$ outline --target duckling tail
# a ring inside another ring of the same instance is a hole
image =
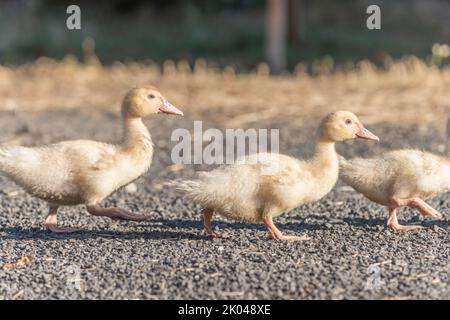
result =
[[[39,165],[42,163],[40,155],[33,148],[29,148],[20,146],[7,146],[3,147],[0,147],[0,172],[7,174],[12,179],[17,182],[17,176],[26,176],[30,174],[30,171],[35,171],[36,167],[39,168]]]
[[[16,152],[16,150],[10,147],[1,147],[0,150],[0,171],[9,171],[11,165],[18,162],[15,158],[16,158],[15,150]]]
[[[178,180],[174,180],[164,183],[164,185],[173,188],[177,193],[184,194],[191,198],[196,193],[201,189],[202,185],[201,181],[197,180],[186,180],[176,179]]]
[[[203,206],[208,206],[214,204],[217,194],[221,192],[217,189],[218,187],[211,183],[200,178],[201,179],[187,180],[174,180],[164,184],[174,188],[177,193],[182,194],[194,202],[199,204]]]

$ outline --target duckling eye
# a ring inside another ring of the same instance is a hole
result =
[[[348,119],[344,122],[348,125],[352,124],[352,120],[350,119]]]
[[[155,95],[153,94],[149,94],[148,97],[150,99],[154,99],[155,97]]]

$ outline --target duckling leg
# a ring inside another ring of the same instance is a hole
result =
[[[398,207],[396,206],[393,206],[389,207],[389,217],[387,222],[387,226],[391,229],[395,231],[407,231],[412,230],[421,229],[423,228],[422,226],[414,225],[407,226],[403,225],[401,225],[398,223],[396,211]]]
[[[74,232],[79,231],[78,229],[67,227],[58,227],[57,224],[57,214],[58,206],[52,205],[50,205],[50,209],[48,214],[45,220],[45,224],[47,228],[51,231],[55,233],[70,233]]]
[[[211,221],[213,214],[213,210],[209,208],[205,208],[201,210],[202,216],[202,221],[205,229],[209,236],[210,235],[212,237],[218,238],[222,237],[222,234],[220,233],[215,232],[212,228]]]
[[[87,205],[86,208],[89,213],[95,216],[104,216],[112,218],[110,219],[115,219],[135,221],[139,221],[148,220],[150,217],[142,215],[136,214],[135,214],[124,209],[112,207],[113,208],[103,208],[97,205]]]
[[[282,234],[282,233],[274,224],[271,216],[263,217],[263,221],[269,232],[269,238],[274,240],[295,241],[301,241],[310,240],[310,238],[306,236],[287,236]]]
[[[403,230],[407,231],[408,230],[420,229],[424,227],[420,226],[403,226],[399,225],[397,219],[395,209],[401,206],[408,206],[417,209],[422,215],[426,216],[430,216],[437,219],[441,218],[442,214],[433,208],[420,198],[412,198],[406,199],[392,198],[388,222],[388,226],[392,229],[398,231]]]
[[[425,216],[429,216],[433,218],[438,219],[442,218],[442,214],[436,210],[420,198],[415,198],[411,199],[408,199],[409,203],[409,206],[416,208],[421,214]]]

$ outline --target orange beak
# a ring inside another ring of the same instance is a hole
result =
[[[184,115],[182,111],[177,108],[166,100],[164,100],[163,105],[159,108],[159,112],[161,113],[178,115],[182,116]]]
[[[358,138],[365,139],[369,140],[380,141],[379,137],[374,134],[365,128],[363,127],[361,127],[359,131],[355,133],[355,134]]]

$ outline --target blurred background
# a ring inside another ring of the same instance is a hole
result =
[[[0,64],[20,64],[44,56],[59,59],[71,54],[83,59],[83,50],[95,45],[95,53],[102,63],[149,60],[160,63],[168,59],[177,60],[185,59],[192,64],[198,58],[205,58],[210,65],[221,67],[231,65],[240,70],[250,70],[263,61],[270,62],[273,71],[293,70],[299,62],[311,64],[320,59],[326,59],[329,64],[343,65],[364,59],[368,59],[381,66],[387,56],[398,58],[407,55],[414,55],[424,59],[430,59],[433,43],[443,44],[450,43],[450,0],[398,0],[394,1],[366,0],[232,0],[100,0],[95,1],[13,0],[2,0],[0,4]],[[68,32],[65,27],[66,9],[71,3],[81,6],[82,20],[82,29]],[[365,27],[367,18],[366,9],[370,4],[379,4],[382,14],[382,30],[369,30]],[[278,49],[280,54],[271,57],[269,52]],[[270,37],[279,38],[271,42]]]
[[[349,109],[374,122],[401,120],[415,122],[444,121],[450,112],[450,0],[320,0],[107,0],[88,1],[4,0],[0,2],[0,110],[32,111],[70,109],[85,110],[107,110],[116,115],[124,93],[131,87],[150,83],[158,86],[169,99],[187,110],[189,117],[204,118],[206,111],[215,118],[223,116],[229,126],[254,125],[265,119],[284,117],[284,121],[302,122],[304,118],[319,117],[332,110]],[[81,30],[68,30],[66,25],[68,5],[77,4],[81,10]],[[381,30],[369,30],[366,26],[368,5],[377,4],[381,10]]]

